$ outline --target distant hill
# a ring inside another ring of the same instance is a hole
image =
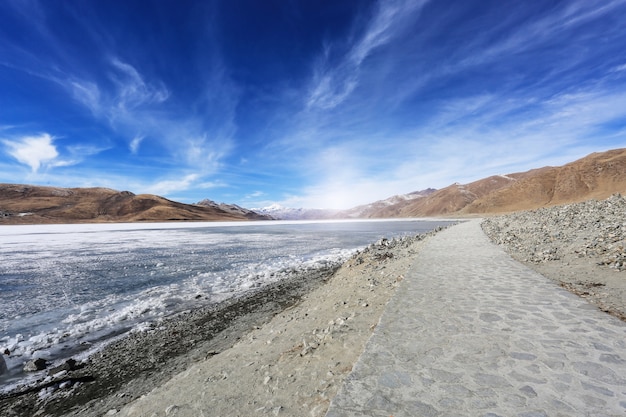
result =
[[[358,206],[351,209],[340,211],[333,216],[339,218],[352,218],[397,217],[402,208],[415,202],[420,199],[426,198],[438,190],[431,188],[425,190],[412,192],[407,194],[397,195],[365,205]]]
[[[246,213],[214,207],[178,203],[158,196],[147,194],[136,195],[127,191],[120,191],[104,188],[65,188],[9,184],[0,184],[0,224],[78,223],[115,222],[124,222],[193,221],[228,221],[262,219],[269,218],[252,212]]]
[[[426,197],[437,190],[430,188],[425,190],[413,192],[401,195],[395,195],[386,199],[344,210],[320,209],[294,208],[286,208],[276,204],[267,207],[251,209],[256,212],[265,214],[279,220],[318,220],[341,219],[355,219],[375,217],[393,217],[396,212],[401,207],[416,199]]]
[[[501,213],[526,210],[594,199],[604,199],[615,193],[626,193],[626,149],[618,149],[600,153],[593,153],[583,158],[559,167],[544,167],[525,172],[489,177],[467,184],[454,184],[439,190],[424,198],[390,207],[375,213],[371,217],[388,217],[388,213],[395,217],[450,216],[459,215]]]
[[[278,220],[316,220],[333,219],[337,217],[338,210],[317,209],[297,208],[289,208],[283,207],[277,204],[274,204],[270,206],[261,208],[253,208],[252,210],[258,213],[266,215]]]
[[[240,215],[250,220],[269,220],[273,219],[271,216],[255,212],[255,211],[241,207],[235,204],[217,203],[209,199],[205,199],[195,204],[195,205],[211,208],[235,215]]]

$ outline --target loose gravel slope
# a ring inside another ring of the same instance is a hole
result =
[[[503,246],[516,259],[528,265],[545,276],[558,282],[564,287],[587,299],[603,310],[626,320],[626,198],[616,194],[603,201],[592,200],[585,202],[521,212],[485,219],[482,224],[483,230],[496,243]]]

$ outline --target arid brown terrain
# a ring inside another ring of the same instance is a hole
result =
[[[526,172],[492,176],[467,184],[453,184],[424,197],[412,200],[404,201],[361,214],[365,217],[375,218],[394,217],[422,217],[447,215],[452,216],[505,213],[553,206],[561,204],[585,201],[591,199],[604,199],[615,193],[626,193],[626,149],[617,149],[599,153],[593,153],[583,158],[559,167],[545,167],[531,170]]]
[[[108,222],[173,221],[227,221],[268,219],[268,217],[247,211],[238,212],[213,206],[190,205],[172,201],[158,196],[147,194],[136,195],[127,191],[121,192],[105,188],[65,188],[7,184],[0,184],[0,224],[86,223]]]

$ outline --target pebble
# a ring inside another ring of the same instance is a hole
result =
[[[171,405],[166,408],[165,413],[166,416],[174,415],[178,410],[180,408],[176,405]]]

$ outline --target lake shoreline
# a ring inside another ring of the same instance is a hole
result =
[[[150,330],[131,333],[108,344],[71,371],[49,378],[42,377],[36,382],[0,395],[0,410],[16,410],[18,415],[34,414],[42,404],[40,397],[47,397],[45,403],[46,414],[54,416],[61,415],[78,405],[98,400],[131,384],[137,396],[144,394],[145,388],[158,385],[184,369],[188,362],[202,359],[215,353],[229,348],[245,333],[255,326],[260,326],[278,312],[297,302],[304,294],[323,284],[340,265],[298,273],[279,282],[272,283],[236,298],[226,300],[216,304],[179,313],[153,324]],[[70,389],[55,394],[60,385]],[[132,398],[126,398],[122,403]]]
[[[77,415],[93,417],[124,409],[193,367],[208,363],[239,366],[240,362],[224,358],[232,353],[255,332],[266,332],[272,321],[280,318],[286,311],[297,312],[293,323],[284,325],[297,341],[289,348],[308,349],[302,343],[303,335],[314,330],[309,326],[327,326],[329,321],[342,322],[349,321],[359,341],[347,342],[341,338],[353,335],[335,335],[336,341],[328,341],[327,346],[339,343],[333,349],[351,357],[341,361],[341,371],[333,370],[335,381],[328,389],[329,393],[340,385],[340,378],[345,377],[360,353],[359,349],[345,353],[344,343],[364,345],[382,313],[384,306],[410,265],[412,257],[424,238],[433,232],[389,240],[383,239],[359,251],[342,264],[333,264],[326,267],[293,274],[282,280],[268,284],[239,298],[227,300],[217,305],[185,311],[156,324],[144,331],[134,332],[108,345],[72,369],[42,380],[35,386],[0,396],[0,409],[5,416],[44,415],[52,417]],[[311,310],[319,311],[334,318],[308,325]],[[338,309],[353,309],[352,315],[336,317]],[[244,391],[249,391],[260,384],[244,382]],[[317,392],[312,388],[306,392]]]

